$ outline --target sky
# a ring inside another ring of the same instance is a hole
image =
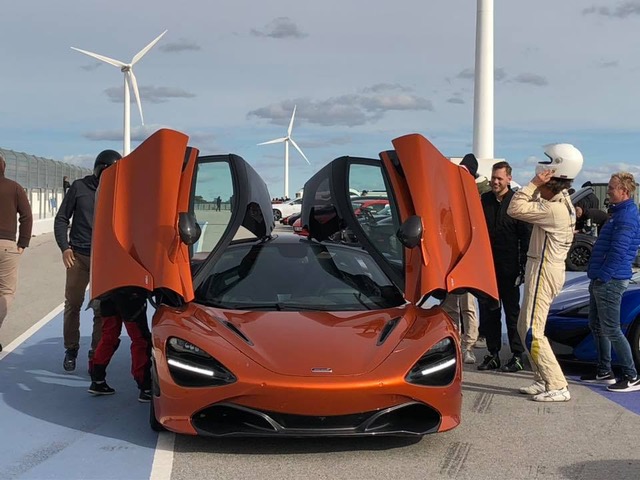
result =
[[[284,145],[256,145],[285,135],[294,105],[298,105],[292,136],[310,160],[310,167],[292,147],[290,153],[290,197],[318,170],[333,159],[344,155],[378,158],[378,153],[392,148],[391,140],[411,132],[425,135],[445,156],[460,157],[472,150],[476,0],[400,0],[396,2],[256,0],[111,0],[107,2],[68,0],[27,0],[3,3],[0,19],[0,147],[90,167],[97,153],[107,147],[122,151],[123,76],[119,69],[72,50],[72,46],[127,62],[166,28],[167,33],[134,67],[141,95],[145,124],[141,125],[136,105],[131,106],[132,149],[159,128],[173,128],[190,136],[190,143],[204,154],[237,153],[250,163],[264,178],[273,197],[283,195]],[[572,143],[582,151],[586,164],[576,182],[606,182],[614,171],[630,171],[640,178],[640,96],[636,94],[640,81],[640,1],[596,0],[495,0],[495,157],[511,162],[516,182],[525,183],[533,176],[536,162],[543,158],[543,145],[556,142]]]

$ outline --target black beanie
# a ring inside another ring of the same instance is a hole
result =
[[[459,165],[466,167],[473,177],[476,178],[478,177],[477,171],[478,169],[478,162],[473,152],[465,155]]]

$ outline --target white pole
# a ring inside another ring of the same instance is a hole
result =
[[[288,198],[289,188],[289,142],[288,137],[285,142],[285,155],[284,178],[284,198]]]
[[[124,123],[123,128],[124,132],[123,143],[123,156],[127,156],[130,152],[130,92],[129,87],[128,76],[125,72],[124,77]]]
[[[477,0],[476,45],[475,69],[474,104],[473,147],[473,151],[478,160],[494,158],[494,39],[493,13],[494,9],[493,0]]]

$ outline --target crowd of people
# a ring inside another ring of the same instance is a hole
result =
[[[627,392],[640,390],[640,385],[629,342],[620,328],[620,304],[632,274],[632,266],[640,245],[640,216],[634,198],[636,183],[632,173],[622,172],[612,174],[608,186],[609,212],[599,211],[599,200],[592,192],[574,205],[569,194],[572,183],[581,170],[583,163],[582,153],[571,144],[554,144],[546,146],[544,153],[549,160],[539,164],[535,175],[528,184],[514,192],[510,187],[512,168],[506,161],[493,164],[489,191],[480,195],[493,254],[500,308],[483,300],[479,300],[479,319],[476,315],[474,301],[462,295],[449,295],[443,302],[442,307],[462,328],[461,344],[464,363],[475,364],[476,360],[472,350],[479,336],[485,336],[488,353],[477,369],[513,372],[524,370],[523,354],[527,353],[534,375],[534,383],[518,390],[541,402],[563,402],[571,399],[568,383],[545,335],[545,327],[550,306],[563,287],[565,279],[565,261],[575,233],[596,230],[597,238],[588,267],[590,300],[589,323],[596,344],[598,359],[596,372],[580,377],[583,382],[606,384],[612,392]],[[502,310],[504,314],[511,357],[503,366],[500,356],[502,341]],[[459,164],[477,178],[477,160],[470,154]],[[611,366],[612,347],[622,367],[622,375],[616,379]],[[524,299],[520,305],[520,288],[523,283]]]
[[[640,391],[640,383],[629,343],[620,328],[620,304],[632,274],[632,265],[640,245],[640,217],[634,198],[636,183],[632,173],[622,172],[612,174],[608,184],[609,212],[600,211],[598,198],[590,194],[574,205],[568,192],[582,167],[583,155],[571,144],[554,144],[546,147],[547,162],[541,162],[529,183],[516,191],[511,189],[512,167],[504,160],[493,165],[490,180],[479,176],[477,159],[470,153],[460,163],[476,180],[491,244],[499,297],[499,307],[482,299],[477,312],[475,298],[469,293],[447,295],[441,306],[462,328],[461,346],[465,363],[476,364],[473,349],[483,336],[486,340],[487,354],[477,368],[483,370],[519,371],[525,369],[524,354],[528,356],[534,375],[534,383],[519,390],[540,402],[561,402],[571,400],[568,383],[545,335],[545,324],[551,304],[562,288],[565,280],[565,261],[575,233],[597,227],[597,236],[587,273],[590,283],[589,325],[597,346],[598,362],[594,372],[581,378],[585,383],[604,383],[611,392]],[[91,245],[95,199],[102,172],[122,157],[115,150],[105,150],[95,158],[93,173],[69,184],[65,176],[64,197],[54,221],[54,232],[66,271],[63,335],[64,347],[63,370],[75,371],[80,344],[80,312],[90,277]],[[132,374],[139,390],[139,401],[148,402],[151,397],[151,341],[146,312],[146,295],[136,290],[122,290],[92,303],[94,313],[91,347],[88,353],[88,369],[92,379],[88,391],[93,395],[109,395],[116,391],[105,382],[107,367],[120,342],[119,338],[123,324],[131,338]],[[31,209],[23,187],[4,176],[5,160],[0,156],[0,320],[0,327],[15,295],[19,258],[29,245],[32,227]],[[501,361],[503,311],[511,357],[505,364]],[[613,348],[622,367],[622,377],[616,377],[610,363]],[[215,207],[220,210],[221,200],[218,196]],[[525,295],[520,303],[521,287]]]

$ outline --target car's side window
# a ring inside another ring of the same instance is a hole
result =
[[[349,190],[358,192],[361,194],[352,196],[352,203],[360,225],[371,243],[385,258],[394,268],[402,269],[403,261],[403,248],[396,236],[399,225],[399,215],[393,203],[393,199],[384,181],[382,169],[377,165],[352,163],[349,168]]]
[[[211,252],[216,246],[230,222],[233,203],[233,183],[229,163],[225,161],[199,163],[197,167],[193,205],[193,212],[202,231],[200,238],[194,246],[193,253],[204,253]]]

